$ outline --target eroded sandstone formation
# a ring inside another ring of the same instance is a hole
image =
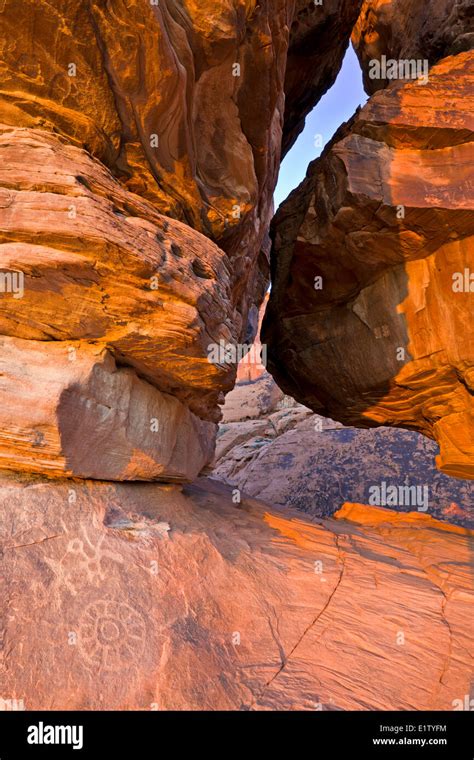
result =
[[[0,332],[9,336],[45,342],[64,342],[64,355],[78,340],[107,346],[121,363],[134,367],[144,378],[166,393],[174,394],[203,419],[217,420],[219,413],[217,405],[220,392],[233,386],[234,367],[209,362],[207,348],[214,342],[235,343],[239,336],[239,315],[231,306],[230,263],[216,245],[186,225],[158,214],[152,204],[125,190],[102,165],[84,151],[66,144],[61,138],[38,131],[23,129],[6,129],[0,134],[1,221],[1,254],[2,272],[22,272],[22,293],[4,292],[0,299]]]
[[[126,189],[151,201],[158,211],[184,222],[214,240],[232,259],[231,273],[233,302],[240,314],[239,332],[245,332],[247,313],[252,304],[262,299],[269,269],[263,249],[272,211],[272,198],[278,171],[282,133],[286,63],[293,13],[297,12],[295,35],[291,48],[292,60],[301,55],[303,3],[292,0],[228,0],[224,2],[177,0],[116,2],[112,7],[104,0],[89,4],[78,0],[55,0],[45,5],[29,0],[6,0],[2,4],[2,26],[0,124],[57,132],[107,166]],[[321,53],[305,108],[300,111],[290,83],[287,104],[292,107],[292,119],[298,122],[334,80],[360,3],[347,0],[337,3],[337,12],[344,15],[338,41],[328,49],[325,40],[326,16],[336,31],[337,15],[334,8],[307,3],[304,31]]]
[[[364,83],[368,92],[372,93],[386,86],[389,80],[384,77],[380,79],[370,77],[370,61],[381,60],[384,55],[387,59],[402,60],[426,60],[430,66],[444,57],[472,49],[474,45],[474,8],[471,0],[431,0],[425,3],[418,0],[363,0],[361,12],[352,32],[352,40],[363,70]]]
[[[0,547],[3,583],[0,588],[0,698],[29,709],[452,709],[470,694],[472,671],[473,532],[419,513],[403,514],[346,503],[332,518],[312,519],[256,501],[235,488],[204,477],[188,484],[212,460],[219,408],[235,379],[237,360],[208,361],[210,346],[235,346],[252,339],[258,327],[258,309],[268,285],[268,228],[280,157],[300,132],[306,114],[336,77],[361,0],[221,0],[50,1],[0,0]],[[466,471],[459,454],[472,378],[466,346],[444,343],[454,324],[469,345],[464,305],[445,301],[441,271],[465,261],[471,218],[466,200],[471,129],[467,88],[469,56],[441,62],[422,110],[419,91],[392,87],[363,111],[324,158],[316,187],[305,185],[325,215],[307,241],[301,228],[309,206],[300,200],[277,219],[278,236],[287,243],[294,232],[303,248],[322,238],[316,272],[301,256],[293,273],[295,285],[322,272],[327,285],[338,270],[337,301],[340,346],[332,342],[334,297],[326,290],[317,310],[327,316],[325,371],[335,369],[322,400],[310,353],[321,335],[304,313],[290,314],[278,270],[270,313],[278,299],[281,321],[274,319],[283,387],[319,410],[334,393],[357,423],[368,372],[379,390],[393,369],[390,343],[377,352],[382,368],[374,368],[372,346],[365,350],[368,329],[382,340],[402,318],[415,325],[414,351],[396,399],[379,408],[369,424],[385,420],[416,427],[426,418],[426,431],[455,441],[441,450],[445,470]],[[245,429],[221,429],[218,453],[230,462],[253,428],[282,466],[280,443],[312,446],[305,427],[316,418],[308,409],[287,401],[259,362],[239,372],[242,382],[225,408],[225,424],[247,417]],[[404,261],[413,268],[411,299],[399,321],[383,311],[397,305]],[[362,391],[344,370],[355,341],[362,347]],[[297,345],[310,352],[297,381],[288,335],[280,330],[290,322]],[[308,309],[305,290],[289,294],[290,309]],[[406,223],[393,222],[393,202],[406,204]],[[338,259],[345,235],[357,262]],[[306,472],[303,467],[285,482],[286,494]],[[419,204],[426,188],[442,207]],[[432,336],[433,300],[442,335]],[[431,101],[453,105],[440,118]],[[432,353],[417,355],[430,336]],[[414,412],[411,389],[420,390]],[[379,293],[380,278],[392,284]],[[316,395],[307,400],[305,381]]]
[[[273,223],[273,258],[274,280],[262,337],[269,345],[269,369],[285,391],[320,414],[357,426],[390,425],[417,430],[435,439],[441,447],[437,462],[442,471],[458,477],[474,478],[474,350],[472,281],[474,218],[473,204],[474,162],[473,132],[474,52],[444,58],[429,71],[429,84],[399,81],[376,93],[348,124],[341,128],[321,158],[310,164],[306,178],[280,208]]]
[[[282,512],[245,497],[236,505],[229,490],[206,479],[193,486],[100,483],[92,481],[23,482],[12,476],[1,481],[3,575],[1,612],[4,644],[0,666],[1,691],[28,709],[210,709],[261,710],[434,709],[451,710],[469,694],[474,652],[472,634],[472,564],[474,533],[441,523],[424,514],[405,515],[348,504],[334,518],[315,523],[287,510]]]
[[[177,439],[197,450],[175,469],[188,479],[196,475],[212,447],[219,406],[235,381],[236,362],[226,356],[224,348],[254,339],[255,317],[268,284],[268,234],[284,124],[285,88],[292,130],[300,129],[305,114],[336,77],[360,3],[345,0],[339,27],[334,6],[305,8],[292,0],[227,0],[223,3],[167,0],[110,3],[55,0],[45,5],[29,0],[5,0],[1,6],[0,94],[0,334],[15,339],[16,358],[9,352],[3,391],[7,395],[30,354],[44,349],[44,372],[30,395],[42,408],[42,419],[25,426],[8,419],[3,460],[8,467],[58,474],[58,470],[82,477],[173,477],[174,446],[152,456],[148,431],[140,441],[136,436],[150,424],[147,416],[139,421],[125,447],[113,441],[124,409],[119,382],[109,395],[110,417],[99,414],[93,442],[103,441],[112,459],[102,467],[99,456],[93,468],[80,466],[82,452],[74,456],[59,447],[70,437],[57,405],[65,392],[71,400],[87,397],[87,387],[71,389],[83,371],[72,367],[76,356],[98,351],[113,364],[135,370],[134,395],[145,394],[135,411],[148,409],[150,398],[172,397],[178,402],[162,428],[165,442]],[[307,38],[319,49],[319,63],[303,108],[292,83],[285,83],[288,50],[293,63],[301,54]],[[48,360],[60,357],[50,374],[60,391],[41,406]],[[52,434],[55,451],[32,456],[28,441]],[[328,24],[339,33],[337,43],[328,50],[323,32]],[[223,345],[224,355],[209,362],[210,348]],[[186,439],[190,429],[200,433]],[[28,347],[23,341],[41,342]]]
[[[255,381],[240,380],[226,397],[222,420],[218,427],[215,456],[211,476],[269,504],[292,507],[312,516],[332,516],[344,501],[375,504],[406,512],[419,511],[435,518],[474,529],[474,483],[470,480],[454,479],[438,471],[433,462],[438,449],[434,442],[415,432],[384,427],[366,430],[350,427],[320,416],[282,392],[267,372]]]

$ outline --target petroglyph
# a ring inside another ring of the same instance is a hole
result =
[[[122,602],[103,600],[99,600],[88,604],[80,620],[78,640],[79,649],[84,659],[100,670],[120,670],[127,669],[130,663],[139,661],[140,657],[144,650],[146,637],[146,628],[144,618],[137,610]]]

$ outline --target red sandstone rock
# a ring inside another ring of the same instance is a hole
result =
[[[65,475],[106,480],[156,480],[176,481],[193,479],[213,457],[216,425],[199,419],[174,397],[160,392],[150,384],[139,378],[131,368],[119,368],[110,354],[99,346],[59,342],[46,342],[0,337],[0,465],[2,469],[21,470],[55,476]]]
[[[253,382],[239,382],[227,396],[223,408],[223,423],[232,422],[248,419],[254,419],[265,416],[274,411],[278,404],[282,402],[284,395],[271,376],[266,373]]]
[[[361,12],[353,31],[352,40],[363,70],[365,85],[368,93],[372,93],[388,85],[388,79],[374,79],[369,76],[370,60],[380,60],[386,55],[386,59],[427,61],[431,65],[437,62],[440,58],[472,49],[474,45],[474,16],[471,0],[432,0],[425,2],[418,0],[363,0]]]
[[[86,341],[107,347],[121,364],[127,364],[163,392],[176,396],[201,418],[218,420],[220,394],[233,386],[236,365],[208,362],[209,348],[213,343],[236,343],[242,328],[241,318],[232,304],[229,263],[224,253],[205,237],[177,221],[160,216],[150,203],[125,190],[100,163],[81,150],[48,133],[23,129],[6,129],[0,133],[0,193],[3,200],[0,210],[0,271],[5,272],[19,271],[24,275],[23,294],[0,292],[0,333],[30,340],[75,342]]]
[[[321,414],[355,426],[391,425],[417,430],[437,440],[441,450],[436,462],[442,471],[458,477],[474,478],[474,335],[472,331],[473,294],[469,284],[469,272],[474,272],[473,245],[474,226],[473,195],[473,52],[444,59],[430,71],[429,86],[399,82],[376,94],[348,125],[341,129],[322,157],[309,166],[307,177],[280,208],[273,224],[275,273],[262,339],[268,344],[269,368],[284,391]]]
[[[340,26],[333,6],[308,10],[290,0],[243,4],[238,0],[220,3],[165,0],[156,5],[140,0],[107,8],[100,2],[87,9],[80,0],[54,1],[40,8],[31,0],[4,3],[0,16],[2,85],[0,101],[0,268],[2,275],[18,270],[25,279],[23,296],[17,299],[0,293],[0,334],[31,340],[87,341],[107,349],[120,364],[128,365],[163,393],[174,395],[202,420],[218,421],[223,397],[235,381],[235,361],[208,362],[209,347],[216,344],[233,345],[250,339],[248,319],[258,308],[268,284],[268,231],[279,164],[288,45],[292,67],[309,41],[318,47],[319,68],[304,75],[311,82],[303,109],[290,81],[286,107],[293,109],[291,130],[300,129],[305,113],[335,78],[358,3],[344,1]],[[326,16],[340,36],[336,45],[325,44]],[[288,31],[296,13],[294,33]]]
[[[70,144],[85,150],[110,169],[123,188],[152,202],[158,211],[182,221],[212,239],[227,255],[233,302],[240,315],[237,326],[244,337],[249,309],[261,302],[268,283],[268,264],[265,249],[279,164],[283,124],[287,54],[295,5],[294,0],[263,0],[243,3],[239,0],[161,0],[155,5],[146,0],[86,5],[82,0],[56,0],[40,6],[33,0],[7,0],[2,7],[0,63],[2,70],[0,122],[10,126],[49,131],[65,137]],[[299,130],[305,114],[335,78],[350,34],[350,23],[360,3],[344,0],[341,25],[333,7],[314,9],[301,30],[302,3],[297,2],[298,27],[292,40],[291,65],[301,56],[305,37],[318,49],[320,69],[306,72],[310,85],[303,110],[299,104],[299,93],[288,83],[287,103]],[[327,12],[341,39],[327,47],[325,20]]]
[[[255,338],[248,352],[238,364],[237,368],[236,383],[246,383],[256,381],[266,373],[266,346],[262,346],[260,336],[261,326],[270,295],[267,293],[259,310]]]
[[[88,481],[59,483],[3,477],[0,490],[2,521],[0,531],[3,551],[2,624],[4,646],[0,666],[1,697],[24,700],[25,709],[247,709],[344,709],[450,709],[469,692],[472,673],[473,533],[418,514],[405,515],[357,505],[345,505],[335,518],[318,523],[246,498],[236,505],[227,489],[205,480],[184,488],[154,484],[111,484]]]

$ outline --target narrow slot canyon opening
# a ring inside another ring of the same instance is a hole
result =
[[[350,44],[345,55],[341,68],[335,82],[307,116],[303,130],[281,163],[277,185],[274,196],[275,212],[288,195],[303,181],[309,162],[320,156],[324,148],[342,124],[351,118],[358,107],[365,104],[368,97],[363,87],[362,74],[359,62],[353,48]]]
[[[439,450],[436,442],[414,430],[389,427],[358,427],[341,423],[311,410],[280,389],[267,369],[268,346],[260,341],[260,330],[272,288],[272,283],[260,311],[259,331],[252,349],[239,365],[236,386],[227,396],[218,433],[216,455],[212,476],[245,493],[282,506],[290,506],[317,517],[332,515],[344,502],[370,504],[409,512],[428,513],[439,519],[474,528],[473,482],[460,478],[453,478],[439,471],[434,463]],[[337,132],[370,99],[364,89],[361,66],[350,43],[335,82],[307,116],[304,128],[282,162],[274,197],[276,214],[288,197],[304,180],[310,163],[318,158]],[[318,236],[316,223],[311,232]]]

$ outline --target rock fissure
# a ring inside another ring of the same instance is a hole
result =
[[[280,675],[289,664],[291,659],[304,640],[327,610],[332,602],[334,596],[342,581],[345,567],[344,556],[339,546],[339,538],[337,534],[333,534],[338,555],[342,562],[342,566],[337,580],[323,607],[314,618],[303,632],[297,641],[290,650],[287,656],[279,643],[277,644],[280,652],[281,660],[281,665],[271,678],[265,684],[257,697],[254,697],[249,709],[252,709],[256,702],[263,698],[266,691]]]

